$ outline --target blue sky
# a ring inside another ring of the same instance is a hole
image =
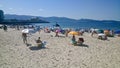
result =
[[[10,14],[27,15],[39,16],[48,17],[55,16],[62,17],[66,17],[75,19],[79,19],[83,18],[99,20],[119,20],[120,22],[120,0],[0,0],[0,9],[2,9],[3,10],[5,14]]]

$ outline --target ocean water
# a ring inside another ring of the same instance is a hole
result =
[[[92,28],[103,29],[118,30],[120,30],[120,23],[103,23],[95,22],[93,23],[89,22],[91,23],[85,22],[82,22],[78,23],[56,23],[58,24],[63,28],[67,28],[80,29],[88,29]],[[47,27],[53,27],[53,25],[57,24],[55,23],[39,23],[41,24],[36,23],[33,25],[39,25]]]

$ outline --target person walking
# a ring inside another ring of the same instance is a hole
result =
[[[27,34],[26,33],[22,33],[23,42],[26,44],[27,44]]]

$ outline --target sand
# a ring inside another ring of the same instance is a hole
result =
[[[119,68],[120,66],[120,37],[116,37],[116,35],[114,38],[110,37],[107,39],[110,39],[105,41],[97,39],[97,36],[91,37],[89,33],[86,33],[82,36],[76,36],[77,40],[79,37],[83,37],[85,41],[85,43],[84,41],[85,46],[74,46],[70,44],[70,40],[71,38],[70,34],[69,37],[64,37],[64,35],[61,35],[61,37],[54,37],[55,33],[44,33],[42,30],[40,34],[38,32],[34,34],[30,35],[29,34],[28,40],[29,46],[25,45],[22,40],[21,34],[21,30],[19,31],[14,29],[10,29],[10,27],[7,32],[4,32],[1,28],[0,31],[0,68]],[[36,49],[37,44],[36,46],[35,40],[40,36],[42,38],[40,39],[47,42],[46,47],[47,48],[41,49]],[[52,36],[53,34],[53,38]]]

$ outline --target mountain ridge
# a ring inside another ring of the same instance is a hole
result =
[[[49,17],[35,16],[27,15],[23,15],[9,14],[5,14],[5,19],[13,19],[26,20],[36,17],[38,17],[42,20],[49,21],[50,22],[54,22],[63,23],[67,22],[74,23],[85,22],[89,22],[87,23],[92,22],[96,22],[109,23],[120,23],[120,21],[112,20],[101,20],[87,19],[75,19],[64,17],[59,17],[55,16]]]

